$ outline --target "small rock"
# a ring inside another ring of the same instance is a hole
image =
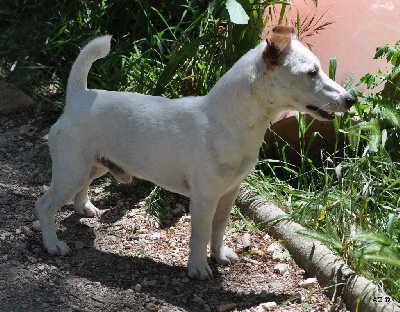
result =
[[[33,253],[38,254],[42,252],[43,251],[41,247],[37,247],[33,248],[32,252],[33,250]]]
[[[288,272],[288,265],[286,264],[281,263],[276,265],[275,265],[273,269],[274,271],[275,272],[280,274],[283,275]]]
[[[203,307],[203,311],[206,312],[211,312],[211,308],[210,307],[208,304],[205,304]]]
[[[147,309],[151,311],[158,311],[158,306],[156,304],[152,303],[148,303],[146,306],[146,310]]]
[[[149,283],[148,282],[145,278],[140,284],[142,287],[143,288],[148,287]]]
[[[176,204],[176,208],[174,209],[173,209],[172,213],[175,215],[182,214],[185,210],[185,206],[181,204]]]
[[[50,187],[46,185],[42,185],[41,188],[42,192],[46,192],[49,188]]]
[[[63,265],[63,263],[61,259],[56,259],[55,262],[59,267],[62,267]]]
[[[284,256],[282,251],[280,250],[274,250],[272,255],[272,259],[275,260],[280,261],[284,260]]]
[[[250,234],[248,233],[244,233],[241,238],[241,239],[243,246],[244,251],[248,251],[251,245],[251,241]]]
[[[141,292],[142,288],[143,287],[139,284],[136,284],[134,288],[135,292]]]
[[[265,302],[267,303],[262,303],[261,306],[263,309],[267,311],[274,310],[277,306],[276,302]]]
[[[151,234],[151,238],[154,240],[160,239],[161,237],[161,236],[160,232],[154,232]]]
[[[217,311],[219,312],[223,312],[231,310],[236,308],[236,304],[234,303],[231,303],[227,304],[218,306]]]
[[[84,243],[80,241],[76,241],[75,244],[75,249],[79,250],[82,249],[83,249],[84,245]]]
[[[4,115],[12,113],[19,111],[29,110],[36,106],[36,104],[34,100],[20,90],[15,85],[8,83],[4,81],[0,81],[0,93],[2,99],[0,103],[0,115]]]
[[[130,249],[134,246],[133,245],[129,243],[125,243],[127,244],[124,244],[124,249]]]
[[[317,279],[315,278],[309,278],[305,280],[298,283],[300,284],[297,284],[301,287],[306,289],[310,287],[314,286],[317,281]]]
[[[134,293],[135,292],[131,289],[128,289],[125,291],[126,295],[133,295]]]
[[[23,135],[24,134],[28,133],[29,131],[29,125],[22,125],[19,129],[19,134]]]
[[[268,240],[272,237],[268,234],[265,234],[263,237],[263,240]]]
[[[191,300],[197,303],[202,304],[206,302],[202,299],[202,298],[195,294],[193,299]]]
[[[305,274],[305,270],[304,270],[300,268],[297,272],[298,274],[303,275]]]
[[[37,231],[41,231],[41,226],[39,220],[35,220],[37,221],[33,222],[32,227],[33,230]]]
[[[33,232],[30,228],[26,226],[22,226],[21,229],[22,234],[23,234],[28,237],[33,236]]]
[[[268,252],[272,253],[276,250],[281,250],[279,251],[283,252],[283,246],[280,244],[275,242],[271,244],[270,244],[267,249]]]

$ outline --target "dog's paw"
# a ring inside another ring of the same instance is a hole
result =
[[[99,216],[101,213],[101,211],[97,208],[89,201],[88,201],[83,205],[75,205],[75,211],[80,215],[86,217],[92,217]]]
[[[46,244],[45,247],[49,254],[56,255],[64,256],[70,253],[70,249],[66,243],[62,241],[58,240],[51,244]]]
[[[188,274],[189,278],[193,279],[204,280],[209,280],[213,278],[213,275],[211,269],[208,264],[206,260],[204,261],[200,261],[198,262],[189,260],[188,265]]]
[[[226,246],[222,246],[218,251],[214,252],[211,253],[211,257],[219,264],[224,265],[228,265],[232,263],[230,262],[235,262],[239,261],[239,258],[235,252],[230,248]]]

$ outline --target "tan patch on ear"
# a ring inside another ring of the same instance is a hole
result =
[[[267,38],[267,45],[262,54],[263,59],[266,60],[267,68],[273,70],[276,65],[277,67],[277,60],[288,47],[290,43],[292,35],[296,32],[293,27],[289,26],[277,25],[272,30],[272,34],[268,40]]]

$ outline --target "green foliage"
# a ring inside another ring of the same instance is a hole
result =
[[[57,91],[64,93],[67,77],[71,66],[80,48],[93,37],[108,33],[114,36],[112,54],[104,60],[95,64],[90,74],[89,83],[94,88],[121,90],[141,89],[144,93],[151,93],[160,73],[173,52],[179,48],[179,42],[186,43],[199,35],[192,23],[199,23],[199,17],[205,8],[190,1],[138,1],[111,1],[91,2],[75,0],[66,2],[65,0],[50,1],[46,0],[7,1],[3,4],[10,10],[16,13],[12,16],[0,15],[1,20],[6,23],[11,32],[1,44],[3,53],[12,62],[18,61],[14,72],[9,79],[15,79],[21,83],[32,83],[36,86],[49,85],[56,86]],[[50,6],[55,10],[47,10]],[[168,91],[173,93],[173,87]]]
[[[120,0],[116,1],[48,0],[3,0],[0,15],[0,26],[7,30],[6,36],[0,39],[1,55],[7,60],[9,69],[13,63],[13,70],[9,72],[7,79],[26,87],[42,105],[43,110],[59,113],[65,92],[69,70],[79,51],[88,41],[99,35],[111,34],[113,38],[111,54],[94,64],[88,79],[90,88],[130,91],[172,97],[207,94],[215,83],[238,58],[258,43],[265,24],[263,14],[266,7],[277,5],[285,6],[290,3],[283,1],[273,1],[261,3],[255,0],[205,1],[176,0],[168,1]],[[248,23],[238,25],[244,22],[243,18],[248,19]]]
[[[376,53],[374,59],[385,57],[387,61],[392,65],[392,69],[385,73],[379,71],[375,74],[371,74],[369,73],[362,77],[360,82],[366,84],[367,88],[374,88],[385,82],[393,83],[393,80],[399,75],[400,71],[400,40],[393,47],[387,44],[383,46],[377,48]],[[398,86],[395,87],[398,89]]]

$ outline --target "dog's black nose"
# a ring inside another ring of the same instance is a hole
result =
[[[345,104],[348,109],[352,107],[356,102],[356,100],[352,95],[348,94],[345,98],[344,100]]]

